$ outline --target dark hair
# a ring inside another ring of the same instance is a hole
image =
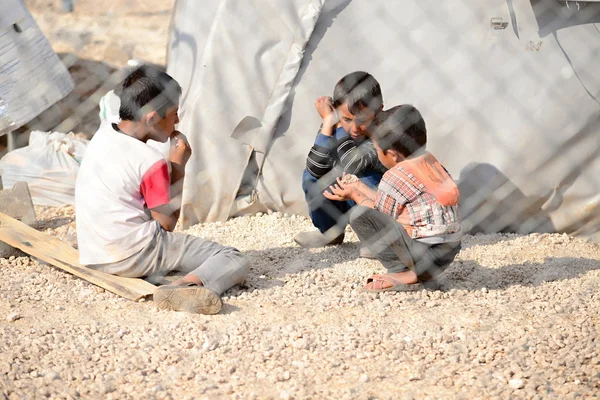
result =
[[[147,112],[156,111],[163,118],[165,117],[168,109],[178,104],[182,91],[180,85],[168,74],[148,65],[142,65],[130,72],[124,80],[120,89],[117,93],[121,101],[119,115],[122,120],[139,121]]]
[[[397,151],[405,157],[408,157],[417,152],[425,148],[427,141],[427,137],[426,124],[419,111],[413,105],[400,105],[379,113],[375,118],[373,122],[373,128],[370,135],[384,152],[390,149]]]
[[[367,72],[360,71],[356,71],[345,76],[335,85],[333,96],[333,105],[335,109],[347,102],[349,112],[354,115],[358,114],[363,108],[367,108],[376,113],[381,109],[383,102],[381,87],[375,78]]]

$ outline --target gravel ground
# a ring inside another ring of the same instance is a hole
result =
[[[74,13],[62,13],[61,8],[62,0],[25,0],[25,4],[57,53],[72,53],[83,59],[107,63],[121,67],[125,65],[129,59],[134,58],[161,65],[165,63],[168,34],[174,0],[104,0],[100,2],[93,0],[74,0]]]
[[[0,259],[0,393],[10,399],[38,398],[177,399],[196,398],[351,399],[546,398],[551,399],[600,398],[600,342],[598,333],[600,246],[564,235],[490,235],[465,237],[464,250],[441,278],[442,290],[374,295],[357,292],[369,275],[382,270],[376,261],[359,259],[356,236],[350,232],[345,245],[313,250],[302,249],[293,243],[293,234],[311,226],[306,218],[271,214],[195,226],[186,232],[240,248],[251,259],[252,271],[246,286],[225,292],[223,312],[215,317],[160,311],[153,303],[133,303],[29,258]],[[73,208],[36,208],[41,229],[73,242]]]

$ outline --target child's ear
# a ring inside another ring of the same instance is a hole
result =
[[[390,155],[391,154],[393,160],[397,163],[403,161],[405,158],[401,153],[397,151],[392,149],[388,149],[387,151]]]
[[[147,125],[152,126],[157,124],[160,119],[160,117],[156,111],[152,111],[145,115]]]

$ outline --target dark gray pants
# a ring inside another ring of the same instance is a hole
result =
[[[441,273],[450,265],[461,248],[460,241],[451,243],[429,244],[410,238],[403,226],[391,217],[379,211],[363,206],[355,206],[350,215],[350,225],[360,239],[362,245],[369,249],[390,273],[395,273],[410,270],[414,271],[420,280],[425,281]]]
[[[234,285],[242,283],[247,277],[249,270],[248,262],[242,254],[237,249],[190,235],[179,233],[167,232],[159,225],[154,236],[149,244],[139,252],[121,261],[109,264],[87,265],[91,268],[115,275],[127,277],[148,277],[154,279],[165,276],[169,273],[176,271],[193,274],[201,280],[206,287],[220,294]]]

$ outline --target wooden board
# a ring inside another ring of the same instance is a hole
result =
[[[44,234],[5,214],[0,213],[0,240],[34,257],[118,295],[135,301],[153,294],[156,286],[142,279],[118,277],[88,268],[79,264],[79,252],[67,243],[57,238]]]

